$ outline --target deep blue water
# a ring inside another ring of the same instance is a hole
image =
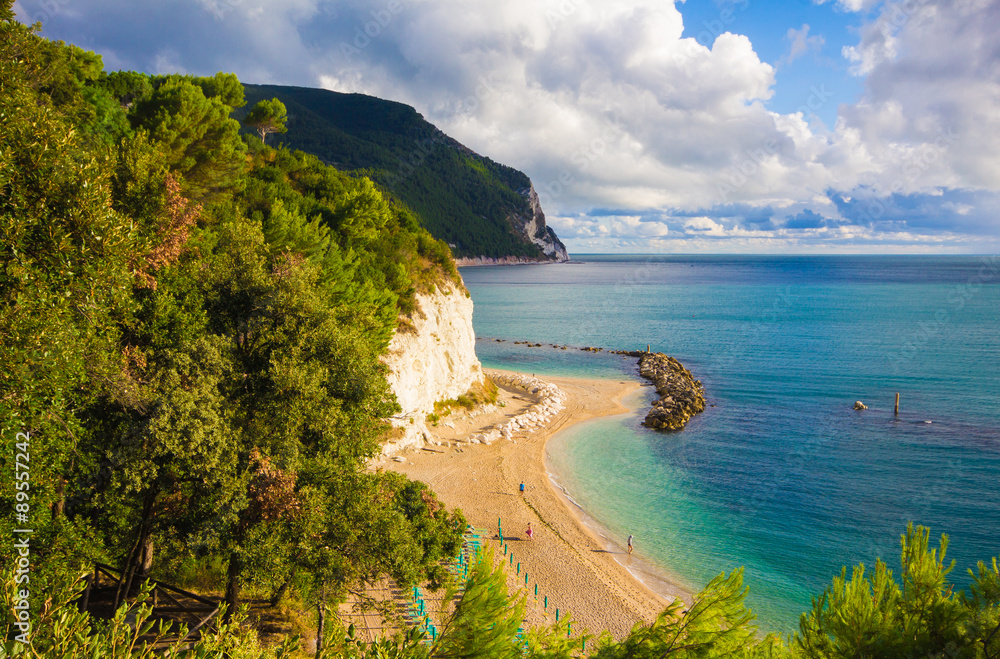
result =
[[[883,559],[898,572],[900,535],[910,520],[950,536],[948,556],[958,561],[952,577],[963,588],[968,582],[966,570],[1000,552],[1000,257],[925,257],[587,256],[563,265],[466,268],[461,271],[474,300],[477,350],[485,366],[551,374],[614,378],[634,372],[633,360],[605,354],[512,345],[515,339],[551,344],[662,351],[677,357],[704,383],[710,407],[679,433],[661,434],[640,427],[641,414],[594,421],[574,427],[550,444],[550,459],[561,483],[601,525],[617,536],[635,535],[637,551],[689,588],[698,589],[719,572],[743,565],[751,603],[763,629],[789,633],[797,627],[798,617],[841,567]],[[892,415],[895,392],[902,394],[899,418]],[[860,413],[850,409],[856,399],[871,407]]]

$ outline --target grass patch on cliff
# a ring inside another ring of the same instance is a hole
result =
[[[470,411],[480,405],[495,404],[498,398],[499,390],[496,385],[488,376],[484,376],[483,381],[474,385],[465,393],[453,399],[438,401],[434,404],[434,412],[427,416],[427,422],[436,423],[440,418],[448,415],[457,408],[463,408]]]

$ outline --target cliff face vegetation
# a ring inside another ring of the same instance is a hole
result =
[[[273,85],[245,85],[246,94],[250,103],[273,97],[280,99],[288,109],[287,133],[275,137],[276,142],[311,153],[339,169],[362,173],[412,209],[420,222],[432,235],[451,245],[456,257],[471,262],[518,262],[567,260],[566,249],[545,220],[530,180],[524,173],[479,155],[438,130],[410,106],[359,94],[345,94],[325,90]]]

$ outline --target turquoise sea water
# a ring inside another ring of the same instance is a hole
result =
[[[580,424],[550,442],[550,462],[561,485],[615,538],[635,534],[636,552],[694,591],[720,572],[744,565],[751,604],[763,629],[788,633],[797,628],[798,617],[841,567],[883,558],[895,571],[899,564],[899,537],[910,520],[950,536],[948,556],[957,560],[953,579],[965,587],[968,568],[1000,551],[1000,257],[854,257],[588,256],[563,265],[466,268],[461,271],[474,300],[478,353],[485,366],[556,375],[619,377],[635,373],[634,360],[611,355],[513,345],[513,339],[563,345],[663,351],[680,359],[705,385],[710,407],[679,433],[659,434],[638,425],[645,412]],[[894,393],[901,393],[901,415],[893,418]],[[871,409],[859,413],[850,409],[856,399]]]

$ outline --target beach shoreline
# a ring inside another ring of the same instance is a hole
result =
[[[690,602],[690,592],[658,574],[651,564],[623,551],[624,538],[616,542],[554,482],[546,457],[548,440],[579,422],[601,417],[635,412],[622,402],[641,387],[641,381],[591,379],[545,376],[542,381],[556,386],[564,396],[563,407],[538,428],[522,428],[487,445],[474,439],[507,421],[526,415],[539,401],[538,394],[506,384],[500,386],[500,406],[488,413],[458,411],[440,421],[430,446],[390,459],[383,459],[375,466],[392,469],[429,485],[446,506],[460,509],[473,527],[489,530],[495,559],[508,562],[508,589],[527,593],[528,599],[526,622],[531,625],[552,623],[557,609],[572,616],[575,630],[608,631],[617,638],[623,638],[637,622],[649,623],[676,597]],[[508,371],[492,371],[505,380],[530,377]],[[524,532],[529,522],[533,525],[534,539],[527,539]],[[503,543],[497,537],[498,518],[503,525]],[[538,600],[533,596],[538,585]]]
[[[562,499],[564,504],[585,528],[594,536],[595,540],[605,546],[611,556],[639,582],[668,602],[679,599],[690,606],[695,591],[681,583],[680,578],[669,573],[670,572],[642,554],[641,543],[631,556],[627,556],[626,547],[627,540],[618,539],[615,533],[605,526],[574,498],[569,490],[560,480],[556,469],[552,467],[548,448],[556,437],[561,435],[561,431],[552,435],[546,439],[545,467],[553,487]],[[642,390],[638,389],[624,397],[634,399],[634,406],[628,406],[628,411],[622,414],[634,414],[638,418],[643,417],[643,411],[647,404],[645,397],[639,396]],[[579,423],[586,423],[595,419],[589,419]]]

